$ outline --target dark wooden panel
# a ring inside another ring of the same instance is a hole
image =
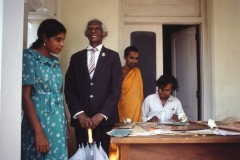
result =
[[[144,98],[149,95],[155,93],[156,93],[155,80],[156,82],[156,35],[154,32],[136,31],[137,32],[132,32],[131,35],[130,40],[131,38],[131,44],[139,49],[140,55],[139,61],[137,66],[141,71],[143,81],[144,93]]]
[[[238,143],[226,144],[212,144],[204,143],[202,144],[144,144],[142,145],[138,144],[134,144],[130,145],[130,159],[133,160],[151,160],[155,159],[168,160],[228,160],[239,160],[240,158],[240,154],[239,150],[240,148],[240,144]]]

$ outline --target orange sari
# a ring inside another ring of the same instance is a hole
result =
[[[132,69],[131,69],[125,78],[122,83],[122,87],[120,99],[118,104],[118,108],[120,120],[120,122],[124,122],[125,117],[126,118],[130,118],[133,122],[141,122],[142,116],[142,110],[141,110],[143,99],[143,87],[141,74],[140,70],[136,67]],[[118,160],[119,158],[119,147],[115,144],[110,144],[109,156],[109,160]]]
[[[122,87],[120,99],[118,104],[118,108],[120,120],[120,122],[124,122],[125,117],[126,118],[130,118],[132,121],[133,122],[141,122],[142,114],[141,108],[143,100],[143,87],[141,74],[140,70],[136,67],[132,69],[131,69],[125,78],[122,83]]]

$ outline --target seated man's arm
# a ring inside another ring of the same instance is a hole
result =
[[[177,122],[179,122],[178,116],[180,113],[184,113],[185,114],[183,110],[181,102],[176,98],[174,104],[175,102],[176,110],[175,114],[172,115],[171,120]]]
[[[147,122],[149,120],[148,117],[150,107],[149,106],[148,100],[146,97],[142,105],[142,120],[143,122]]]

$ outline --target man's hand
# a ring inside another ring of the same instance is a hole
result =
[[[93,126],[91,127],[92,129],[96,128],[99,124],[104,118],[104,116],[102,114],[98,113],[95,115],[94,115],[91,119]]]
[[[80,123],[83,128],[92,128],[93,123],[92,122],[90,118],[83,112],[83,113],[78,114],[78,119]]]
[[[148,122],[153,122],[157,123],[161,121],[160,120],[157,116],[153,116],[152,118],[147,121]]]
[[[178,115],[177,114],[173,114],[173,115],[170,120],[175,122],[179,122]]]

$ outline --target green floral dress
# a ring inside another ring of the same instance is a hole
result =
[[[62,94],[62,74],[58,58],[54,56],[50,58],[45,57],[39,53],[32,49],[24,49],[23,52],[23,61],[22,84],[25,85],[32,85],[31,98],[35,108],[36,112],[45,134],[48,139],[50,147],[50,151],[46,153],[41,153],[36,151],[35,139],[35,135],[33,130],[30,125],[25,116],[23,114],[21,137],[21,160],[66,160],[67,158],[66,128],[66,122]]]

